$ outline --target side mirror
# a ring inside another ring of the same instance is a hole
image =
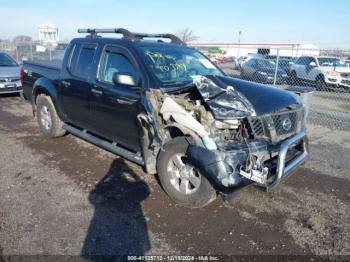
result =
[[[310,62],[309,66],[312,67],[316,67],[317,66],[315,62]]]
[[[131,87],[138,87],[140,83],[140,79],[138,79],[133,75],[129,73],[123,73],[117,72],[113,74],[113,83],[116,85],[123,85]]]

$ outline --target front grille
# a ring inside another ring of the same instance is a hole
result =
[[[7,83],[20,81],[20,78],[16,77],[14,78],[2,78],[0,79],[0,83]]]
[[[4,93],[14,91],[18,91],[22,89],[21,87],[9,87],[11,88],[5,87],[7,88],[0,88],[0,93]]]
[[[283,140],[299,132],[304,122],[304,108],[303,107],[294,110],[290,110],[280,111],[275,113],[264,115],[257,117],[252,117],[249,121],[252,133],[255,138],[271,139],[274,142],[278,142]]]
[[[258,118],[254,118],[252,119],[251,119],[250,123],[254,136],[257,137],[265,136],[264,126],[262,120]]]
[[[295,133],[298,123],[298,113],[296,112],[285,112],[287,113],[282,113],[277,115],[273,115],[271,116],[274,124],[274,127],[278,136],[285,135],[289,133]],[[284,124],[288,122],[288,126]]]
[[[350,85],[350,80],[342,80],[341,83],[343,84]]]

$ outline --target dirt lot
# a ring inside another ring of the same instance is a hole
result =
[[[348,132],[331,130],[323,127],[309,125],[311,160],[274,193],[266,193],[253,187],[244,191],[234,207],[226,207],[219,198],[205,209],[189,210],[177,206],[163,193],[154,177],[146,174],[136,165],[86,143],[70,135],[54,140],[41,139],[29,106],[16,96],[1,96],[0,103],[0,254],[64,254],[85,256],[91,254],[222,254],[350,254],[350,186],[349,167],[350,138]]]

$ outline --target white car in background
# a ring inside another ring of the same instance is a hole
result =
[[[315,83],[316,89],[321,90],[329,86],[339,86],[343,87],[350,88],[350,69],[345,63],[341,62],[339,58],[333,57],[309,56],[302,56],[291,66],[290,75],[290,79],[293,84],[300,84],[301,81],[309,81]]]
[[[22,84],[20,78],[20,67],[18,64],[11,56],[4,52],[0,51],[0,94],[19,93],[21,92],[22,88]]]

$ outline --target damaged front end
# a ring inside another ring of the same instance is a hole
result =
[[[150,91],[147,96],[153,110],[159,135],[159,140],[162,145],[171,139],[171,128],[177,128],[183,134],[192,138],[191,142],[186,153],[187,161],[197,168],[210,181],[214,188],[220,192],[229,193],[241,188],[249,184],[255,183],[271,190],[280,184],[284,177],[304,161],[307,156],[307,140],[304,127],[304,107],[289,93],[276,91],[264,88],[266,92],[261,93],[260,100],[256,98],[252,99],[252,93],[246,94],[244,89],[238,87],[240,83],[231,82],[231,78],[212,76],[202,76],[193,81],[194,87],[188,91],[170,94],[157,91]],[[268,111],[268,105],[258,103],[266,103],[266,93],[270,92],[269,102],[273,110]],[[260,85],[255,87],[258,98],[261,87]],[[273,100],[278,99],[279,103]]]

